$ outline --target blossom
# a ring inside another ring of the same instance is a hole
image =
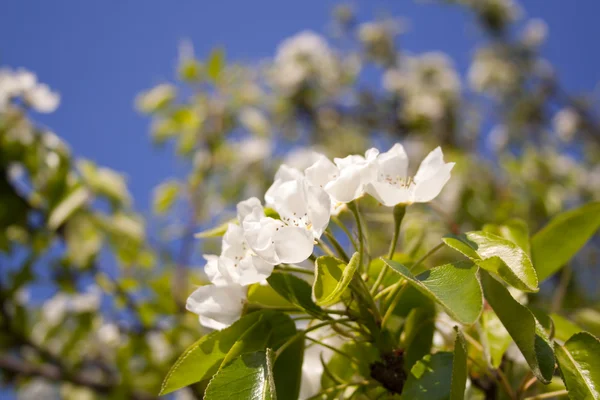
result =
[[[248,285],[260,282],[266,279],[272,273],[274,265],[267,262],[254,254],[247,244],[241,226],[234,224],[229,224],[222,242],[222,251],[221,256],[206,255],[207,264],[205,268],[205,272],[213,284],[223,286],[231,284]]]
[[[293,215],[293,217],[287,217],[285,211],[281,220],[267,217],[259,200],[252,198],[238,206],[238,214],[242,217],[241,221],[245,239],[252,251],[265,261],[272,264],[291,263],[296,263],[306,260],[312,253],[314,245],[314,236],[310,228],[311,222],[306,213]],[[287,210],[294,209],[292,204]],[[293,183],[298,181],[290,181]]]
[[[366,191],[386,206],[394,206],[398,204],[410,204],[416,202],[427,202],[433,200],[441,191],[449,179],[454,163],[444,163],[442,149],[438,147],[428,154],[422,162],[415,176],[413,177],[408,176],[408,158],[401,144],[395,144],[388,152],[380,154],[375,161],[377,173],[376,179],[366,184]]]
[[[274,82],[278,87],[287,92],[293,93],[310,81],[314,81],[320,88],[332,89],[338,84],[341,74],[340,67],[335,56],[325,40],[321,36],[309,31],[304,31],[282,42],[277,51],[275,59],[273,75]]]
[[[376,175],[376,167],[375,163],[379,152],[377,149],[372,148],[365,153],[365,157],[357,155],[351,155],[344,158],[335,158],[334,161],[339,170],[339,174],[331,181],[325,185],[325,190],[332,198],[335,202],[348,203],[364,195],[366,185],[374,179]]]
[[[19,69],[15,71],[5,69],[0,71],[0,110],[7,106],[11,99],[21,97],[26,104],[30,106],[35,110],[42,113],[50,113],[56,110],[60,102],[60,94],[53,92],[46,84],[38,83],[36,75],[24,69]]]
[[[54,112],[57,108],[60,102],[60,95],[52,91],[47,85],[43,84],[39,84],[34,87],[25,93],[24,97],[26,102],[32,106],[36,111],[43,113],[49,113]]]
[[[240,285],[233,284],[225,286],[218,286],[213,284],[199,287],[187,298],[186,309],[199,315],[200,324],[206,327],[214,329],[222,329],[229,326],[234,322],[240,318],[246,300],[247,292],[246,288]]]

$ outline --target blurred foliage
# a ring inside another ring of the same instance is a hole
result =
[[[123,175],[75,156],[57,135],[35,123],[26,99],[13,98],[0,108],[0,361],[2,379],[30,398],[45,384],[34,377],[60,383],[49,388],[63,398],[155,398],[170,364],[202,333],[195,317],[182,307],[193,285],[203,283],[200,254],[218,245],[218,239],[195,240],[194,233],[226,221],[233,216],[232,203],[252,195],[262,196],[281,160],[299,168],[310,164],[312,149],[335,157],[364,151],[370,144],[404,143],[410,158],[419,159],[430,149],[440,144],[456,167],[446,190],[432,206],[414,206],[405,218],[401,238],[403,252],[412,258],[421,256],[442,233],[480,229],[487,223],[508,226],[516,219],[524,220],[535,233],[556,213],[600,198],[600,131],[596,100],[588,94],[567,94],[551,65],[539,54],[547,29],[543,21],[523,19],[523,11],[511,0],[447,0],[422,7],[462,7],[472,18],[480,35],[466,79],[462,79],[448,55],[441,53],[412,54],[398,43],[404,26],[393,17],[367,22],[359,21],[352,8],[342,5],[334,10],[334,36],[330,43],[314,33],[303,32],[282,42],[272,59],[256,64],[238,64],[227,58],[225,49],[216,49],[204,59],[197,59],[189,43],[182,46],[176,79],[140,93],[135,106],[150,117],[152,141],[186,162],[186,174],[162,182],[154,192],[151,218],[136,213]],[[555,314],[565,327],[576,324],[600,335],[599,239],[597,234],[578,256],[543,285],[540,294],[527,294],[530,303]],[[392,232],[392,216],[366,200],[364,210],[374,246]],[[179,393],[180,398],[201,398],[205,382]],[[448,258],[449,249],[435,254],[438,262]],[[381,84],[364,85],[364,76]],[[485,323],[495,324],[493,312]]]

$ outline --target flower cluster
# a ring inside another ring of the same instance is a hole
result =
[[[438,52],[430,52],[416,57],[404,56],[398,60],[398,66],[387,70],[383,77],[383,85],[385,89],[393,93],[403,96],[404,102],[403,113],[405,118],[412,121],[422,118],[433,120],[441,119],[450,103],[458,101],[460,94],[461,86],[460,79],[451,61],[445,54]]]
[[[282,42],[277,51],[272,76],[275,85],[283,91],[290,94],[294,94],[304,86],[313,83],[322,88],[331,89],[337,86],[341,73],[340,66],[337,59],[324,38],[310,31],[304,31]]]
[[[56,110],[60,102],[60,98],[59,94],[52,92],[46,84],[39,83],[35,74],[23,69],[19,69],[15,71],[3,68],[0,72],[0,111],[4,110],[10,103],[14,99],[21,98],[25,104],[42,113],[50,113]]]
[[[249,285],[262,282],[269,277],[277,264],[297,264],[305,261],[313,255],[314,246],[326,229],[331,217],[343,209],[343,205],[368,194],[386,206],[430,201],[438,195],[449,179],[454,163],[444,163],[442,150],[438,147],[426,156],[414,176],[408,175],[408,157],[402,145],[397,143],[387,152],[381,153],[373,147],[363,155],[352,155],[332,161],[322,155],[316,156],[314,162],[303,171],[283,164],[275,175],[275,181],[265,194],[265,204],[277,213],[278,219],[267,215],[260,200],[254,197],[237,204],[237,222],[229,224],[222,240],[222,250],[220,255],[206,255],[205,272],[212,284],[200,287],[188,297],[187,308],[200,316],[200,323],[208,328],[221,329],[234,323],[242,314]]]

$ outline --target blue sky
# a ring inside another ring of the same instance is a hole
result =
[[[221,0],[216,2],[183,0],[177,1],[132,0],[90,1],[4,0],[0,17],[0,65],[29,68],[62,94],[62,104],[55,114],[38,116],[37,120],[54,130],[68,142],[77,156],[89,158],[126,174],[138,208],[143,211],[148,209],[151,189],[158,183],[175,172],[177,161],[166,153],[151,146],[148,134],[149,120],[133,110],[133,100],[139,91],[173,77],[178,45],[182,39],[190,38],[201,59],[216,45],[225,46],[229,60],[250,61],[271,56],[282,39],[306,28],[326,33],[332,9],[337,2],[328,0],[282,1],[273,0],[245,1]],[[600,5],[596,0],[578,0],[572,3],[561,0],[531,0],[522,2],[528,16],[542,18],[548,22],[551,36],[542,51],[554,64],[567,89],[591,91],[600,80],[600,57],[595,50],[600,27],[597,21]],[[463,74],[471,54],[472,44],[477,38],[477,29],[459,8],[414,3],[407,0],[374,0],[354,2],[361,20],[387,12],[404,16],[411,21],[411,31],[400,41],[406,49],[416,52],[432,50],[446,51],[452,56]]]

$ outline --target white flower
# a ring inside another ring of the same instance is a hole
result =
[[[60,102],[60,95],[51,91],[47,85],[37,82],[37,77],[32,73],[23,69],[19,69],[13,72],[7,69],[0,71],[0,110],[6,107],[11,98],[20,96],[25,102],[39,112],[44,113],[49,113],[55,111]]]
[[[247,290],[244,286],[234,284],[226,286],[217,286],[213,284],[199,287],[187,298],[186,309],[199,315],[200,324],[206,327],[219,330],[229,326],[240,318],[246,300]]]
[[[100,342],[105,345],[112,347],[119,345],[120,333],[119,327],[115,324],[111,323],[106,323],[101,326],[97,331],[97,335]]]
[[[560,139],[566,142],[570,142],[577,131],[580,123],[580,119],[578,113],[574,109],[570,108],[566,108],[557,112],[554,117],[553,122],[554,128],[558,135]]]
[[[32,107],[37,111],[43,113],[50,113],[54,112],[57,108],[60,102],[60,96],[58,93],[52,92],[48,86],[44,84],[39,84],[34,87],[26,92],[24,96],[25,101]]]
[[[231,284],[248,285],[261,282],[271,275],[274,265],[267,262],[253,253],[247,244],[245,239],[243,230],[241,226],[234,224],[229,224],[228,228],[223,238],[221,256],[205,256],[208,262],[205,268],[205,272],[212,283],[218,286],[223,286]]]
[[[287,153],[283,163],[289,167],[302,171],[311,166],[323,156],[317,149],[310,147],[300,147],[294,149]]]
[[[535,18],[527,22],[523,32],[523,42],[527,45],[532,47],[536,47],[543,43],[547,36],[548,28],[547,24],[543,20]]]
[[[396,144],[386,153],[381,154],[376,158],[377,178],[367,184],[366,191],[384,205],[389,206],[394,206],[398,204],[409,204],[417,202],[427,202],[433,200],[441,191],[449,179],[454,163],[444,163],[442,150],[438,147],[428,154],[422,162],[415,176],[413,177],[408,176],[408,158],[401,144]]]
[[[314,245],[314,235],[308,227],[310,223],[306,215],[298,215],[291,219],[279,220],[265,216],[263,208],[255,197],[238,205],[238,210],[246,241],[252,250],[265,261],[272,264],[291,263],[297,263],[306,260],[312,253]],[[247,203],[251,200],[253,204],[249,207]]]
[[[313,32],[304,31],[282,42],[277,51],[274,66],[273,77],[276,85],[285,91],[294,92],[310,80],[314,80],[320,88],[330,89],[334,88],[340,80],[341,71],[335,56],[324,39]]]
[[[375,179],[377,170],[375,164],[379,151],[373,148],[367,151],[364,157],[357,155],[351,155],[341,159],[336,157],[334,161],[339,170],[339,174],[325,186],[325,190],[332,198],[335,202],[348,203],[364,195],[366,185]]]

